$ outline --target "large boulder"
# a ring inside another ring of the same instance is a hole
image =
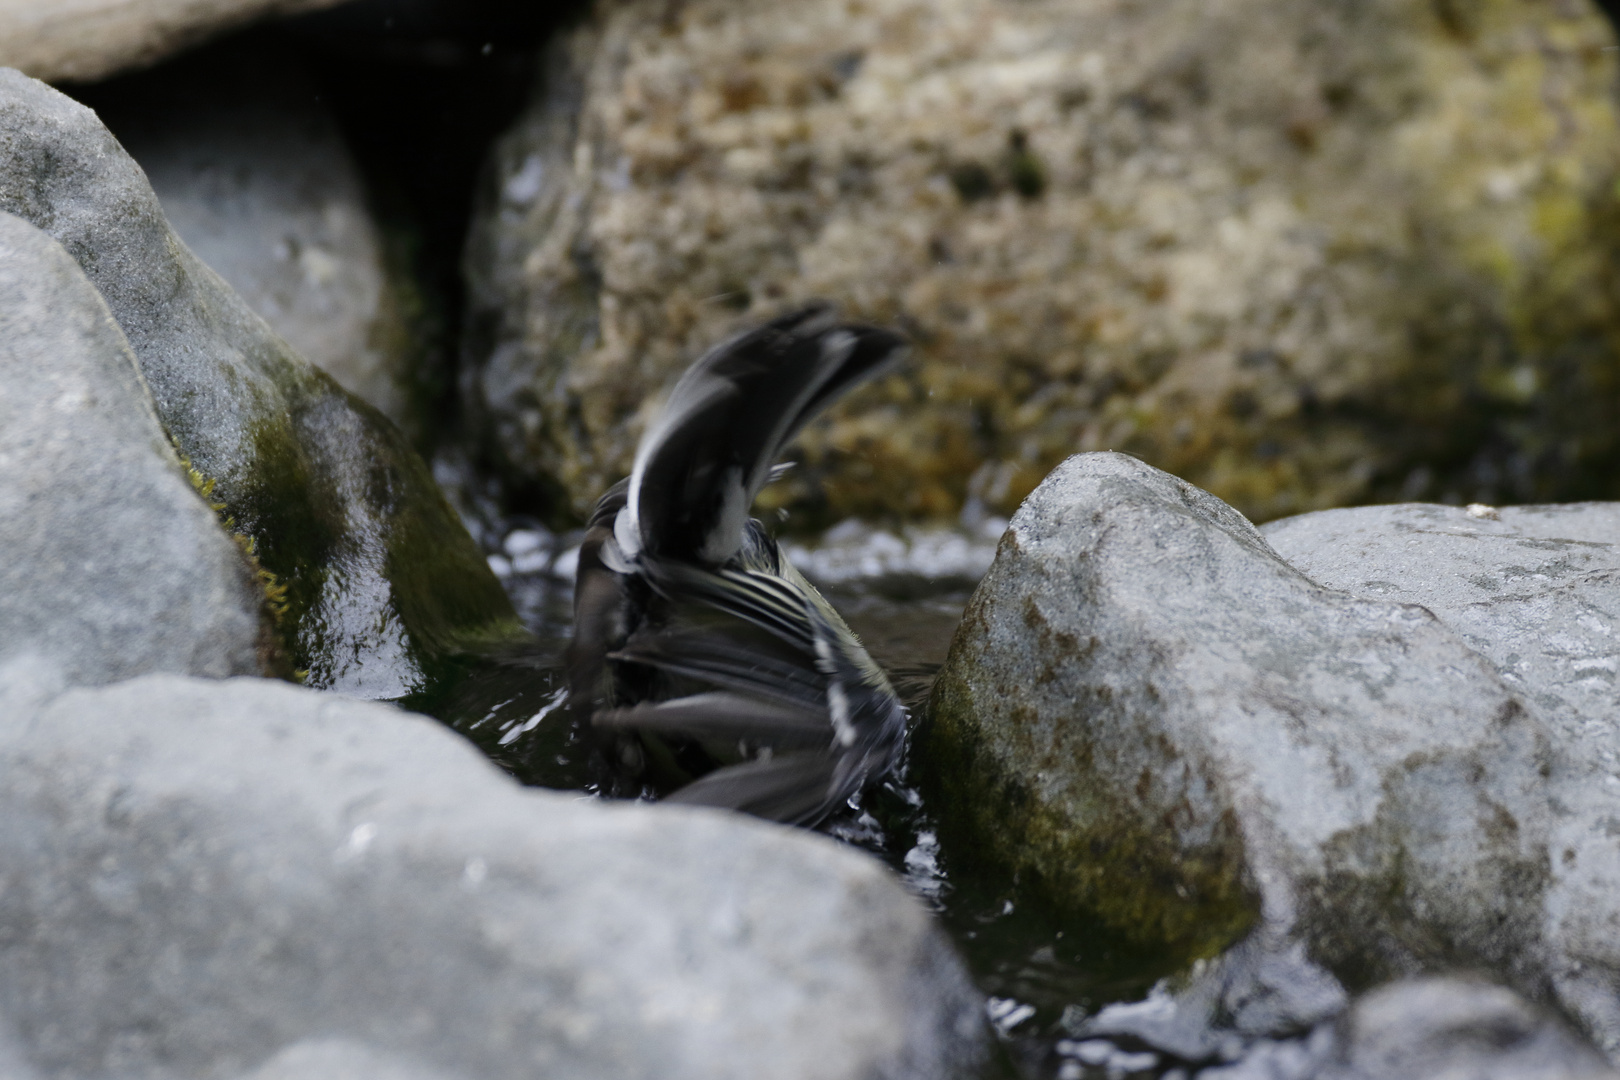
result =
[[[92,3],[51,0],[0,0],[0,65],[18,68],[35,77],[50,81],[87,81],[103,78],[123,69],[144,67],[208,37],[257,19],[330,7],[344,0],[98,0]]]
[[[194,488],[164,433],[130,348],[93,285],[56,240],[18,217],[0,211],[0,645],[0,661],[24,655],[48,658],[75,684],[99,685],[152,671],[218,677],[276,671],[269,603],[247,560]]]
[[[982,1004],[938,927],[878,862],[824,838],[714,811],[601,803],[517,787],[462,740],[426,718],[267,680],[213,682],[155,675],[101,689],[53,694],[36,668],[0,672],[0,1039],[43,1076],[173,1078],[523,1078],[540,1076],[659,1080],[933,1078],[974,1074],[985,1053]]]
[[[522,634],[506,595],[422,463],[398,430],[297,354],[175,236],[142,172],[90,110],[14,70],[0,70],[0,208],[37,224],[64,247],[94,284],[129,341],[168,434],[285,593],[278,631],[284,649],[310,685],[374,697],[396,697],[424,687],[458,653],[516,639]]]
[[[1615,343],[1620,334],[1615,187],[1620,161],[1611,30],[1592,4],[1224,2],[1007,4],[994,0],[814,0],[788,5],[752,0],[606,3],[550,53],[543,91],[498,149],[470,248],[466,403],[515,481],[548,483],[579,513],[628,469],[640,429],[682,366],[736,324],[813,296],[911,332],[917,352],[906,371],[853,397],[803,437],[804,465],[765,498],[827,516],[945,515],[974,502],[1006,514],[1074,449],[1123,449],[1197,482],[1257,519],[1395,494],[1561,498],[1618,490]]]
[[[224,279],[296,352],[334,377],[339,384],[383,413],[415,439],[422,433],[424,404],[417,382],[425,334],[423,300],[397,244],[389,245],[373,216],[356,161],[314,82],[286,57],[262,49],[224,49],[88,96],[98,115],[146,174],[172,227],[193,253]]]
[[[1214,954],[1249,932],[1280,954],[1290,941],[1353,990],[1410,972],[1462,964],[1494,970],[1531,995],[1547,993],[1560,966],[1542,931],[1555,825],[1548,799],[1554,745],[1542,720],[1486,660],[1424,608],[1324,589],[1281,559],[1241,514],[1203,491],[1123,454],[1088,454],[1069,459],[1019,509],[966,613],[934,691],[918,750],[955,850],[1016,870],[1028,885],[1068,911],[1089,913],[1126,937],[1185,959]]]
[[[1553,974],[1563,1006],[1582,1020],[1608,1052],[1620,1059],[1620,904],[1620,740],[1620,503],[1500,508],[1405,505],[1320,512],[1275,522],[1264,530],[1269,543],[1293,565],[1318,583],[1356,594],[1422,604],[1495,664],[1505,682],[1533,702],[1546,719],[1558,753],[1550,784],[1555,833],[1549,842],[1549,888],[1545,933],[1563,959]]]

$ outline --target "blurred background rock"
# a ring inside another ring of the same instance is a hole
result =
[[[1288,2],[1006,3],[999,0],[827,0],[787,6],[729,0],[604,4],[549,52],[542,91],[502,145],[469,250],[466,404],[510,476],[555,483],[577,513],[623,472],[655,399],[692,353],[737,323],[817,295],[910,331],[918,347],[910,369],[852,400],[803,438],[806,466],[771,497],[835,520],[851,514],[943,517],[977,505],[1008,513],[1056,463],[1077,450],[1123,449],[1191,480],[1258,518],[1392,497],[1525,501],[1613,494],[1616,449],[1616,183],[1620,161],[1611,30],[1593,5],[1464,2],[1303,5]]]
[[[363,0],[243,29],[141,72],[164,54],[240,23],[313,5],[194,7],[183,31],[158,3],[110,5],[78,45],[60,34],[61,4],[0,7],[7,59],[60,82],[98,109],[147,169],[179,231],[286,338],[399,423],[423,449],[469,458],[497,477],[507,507],[563,525],[625,471],[645,417],[693,353],[734,328],[816,295],[909,331],[917,347],[907,370],[850,401],[804,436],[801,467],[765,497],[807,528],[849,517],[935,519],[1009,512],[1055,463],[1077,450],[1120,448],[1211,490],[1259,521],[1314,508],[1393,499],[1510,502],[1614,496],[1620,487],[1619,136],[1612,29],[1594,4],[1451,0],[1330,7],[1250,0],[1225,5],[886,0],[509,3]]]

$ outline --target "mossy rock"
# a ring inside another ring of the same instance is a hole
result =
[[[282,650],[308,685],[369,697],[397,698],[426,688],[457,654],[494,648],[526,639],[504,591],[405,437],[381,415],[298,355],[175,236],[142,172],[90,110],[14,71],[0,70],[0,208],[31,221],[61,243],[99,290],[135,353],[165,429],[220,509],[226,528],[245,537],[260,567],[274,577]]]
[[[1247,520],[1211,495],[1123,454],[1089,454],[1060,465],[1015,515],[994,564],[968,605],[913,746],[913,762],[939,815],[946,858],[1014,879],[1046,904],[1075,917],[1099,920],[1135,947],[1189,961],[1215,955],[1261,925],[1274,940],[1302,942],[1309,957],[1354,990],[1411,971],[1462,964],[1510,973],[1527,992],[1542,993],[1558,964],[1543,937],[1543,897],[1550,879],[1549,736],[1541,720],[1485,660],[1422,608],[1354,597],[1321,588],[1282,561]]]
[[[814,296],[911,333],[917,349],[905,371],[854,396],[802,437],[802,467],[765,497],[825,521],[849,515],[947,517],[972,499],[1006,514],[1062,459],[1079,450],[1122,449],[1201,485],[1255,519],[1396,496],[1499,502],[1620,494],[1620,199],[1620,137],[1612,31],[1591,2],[1295,3],[1011,4],[996,0],[767,3],[760,0],[607,3],[550,54],[544,91],[498,149],[471,249],[470,410],[516,482],[545,486],[577,515],[629,468],[638,435],[680,369],[737,325]]]

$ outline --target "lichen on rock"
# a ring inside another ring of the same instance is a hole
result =
[[[812,0],[805,2],[607,3],[551,52],[543,92],[499,148],[470,252],[469,402],[514,482],[547,485],[579,514],[629,466],[636,439],[658,397],[690,359],[737,324],[813,296],[835,300],[853,315],[906,327],[917,345],[910,368],[852,398],[802,438],[804,466],[765,500],[842,516],[947,516],[972,497],[1006,514],[1057,464],[1075,450],[1124,449],[1214,492],[1257,520],[1396,494],[1529,500],[1615,491],[1617,373],[1620,140],[1610,31],[1591,3],[1295,4],[1288,1],[1012,4],[989,0]]]

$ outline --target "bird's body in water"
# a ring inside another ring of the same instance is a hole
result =
[[[670,801],[733,808],[778,821],[814,825],[892,767],[903,737],[906,713],[887,678],[828,602],[791,566],[748,508],[771,477],[782,448],[807,422],[843,392],[894,364],[904,349],[902,338],[879,328],[839,323],[824,305],[794,312],[721,344],[695,363],[677,383],[664,410],[640,442],[632,474],[599,500],[582,547],[576,579],[574,636],[568,654],[571,697],[587,712],[621,787],[665,793]]]

